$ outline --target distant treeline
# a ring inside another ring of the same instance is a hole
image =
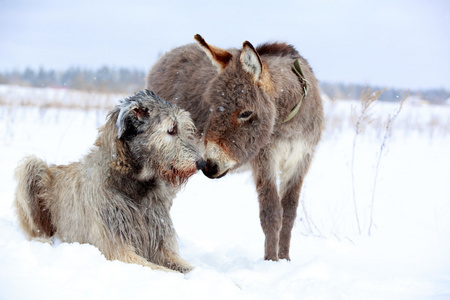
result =
[[[112,68],[105,66],[94,70],[74,67],[63,71],[47,70],[43,68],[36,70],[28,68],[22,71],[12,71],[0,72],[0,84],[11,84],[36,87],[50,87],[74,89],[88,91],[123,93],[129,93],[139,91],[145,87],[145,79],[146,73],[142,70],[123,68]]]
[[[51,87],[75,89],[89,91],[123,93],[130,93],[138,91],[145,87],[145,78],[147,71],[137,69],[121,68],[113,68],[105,66],[94,70],[74,67],[63,71],[47,70],[43,68],[36,70],[28,68],[22,71],[0,71],[0,84],[10,84],[37,87]],[[382,90],[386,88],[355,84],[346,84],[321,82],[320,85],[323,92],[331,99],[359,99],[363,92],[369,88],[372,90]],[[450,91],[443,89],[416,90],[412,89],[410,93],[410,98],[424,100],[434,104],[440,104],[444,103],[450,99]],[[407,93],[406,89],[387,88],[380,98],[380,100],[387,101],[400,101]]]
[[[372,91],[380,90],[384,90],[378,100],[394,102],[400,101],[407,95],[408,91],[407,89],[401,89],[377,86],[373,86],[353,84],[330,83],[322,82],[320,84],[323,93],[324,93],[331,99],[359,99],[362,94],[368,89]],[[443,89],[433,89],[419,90],[411,89],[409,94],[408,99],[413,99],[416,101],[425,101],[434,104],[442,104],[447,103],[450,99],[450,91]]]

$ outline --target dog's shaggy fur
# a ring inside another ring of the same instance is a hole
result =
[[[139,264],[155,269],[188,272],[193,268],[185,261],[179,257],[176,235],[169,213],[173,198],[181,185],[193,174],[206,165],[192,141],[195,128],[188,113],[147,90],[122,101],[108,116],[106,124],[99,130],[99,134],[94,146],[81,161],[62,166],[48,165],[43,161],[35,157],[28,157],[17,167],[15,175],[18,182],[14,204],[21,227],[29,239],[49,239],[54,236],[65,242],[89,243],[99,248],[107,259]]]

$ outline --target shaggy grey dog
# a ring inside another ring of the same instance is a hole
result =
[[[153,92],[147,90],[122,101],[108,116],[106,124],[99,129],[99,134],[93,148],[80,161],[66,165],[49,165],[34,156],[25,158],[17,168],[15,174],[18,184],[14,203],[20,225],[28,238],[48,240],[54,236],[65,242],[89,243],[99,248],[107,259],[139,264],[158,270],[189,272],[192,268],[187,262],[179,257],[176,235],[169,213],[173,199],[182,184],[199,169],[203,169],[205,162],[192,142],[195,128],[188,112],[160,98]]]

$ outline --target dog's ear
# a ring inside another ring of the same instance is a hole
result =
[[[231,59],[232,57],[231,53],[223,49],[207,44],[205,40],[198,34],[197,33],[194,37],[198,44],[207,55],[210,59],[213,64],[217,67],[219,72],[223,70],[227,65]]]
[[[122,174],[126,174],[130,172],[132,169],[132,167],[129,161],[127,153],[127,148],[125,147],[125,143],[121,140],[115,140],[116,152],[114,158],[111,160],[110,165],[112,168]]]
[[[148,108],[135,102],[131,102],[126,105],[122,106],[119,113],[116,124],[118,129],[118,134],[117,138],[121,139],[133,137],[140,133],[140,128],[144,123],[148,121],[149,117],[149,112]]]

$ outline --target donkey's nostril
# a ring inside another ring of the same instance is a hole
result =
[[[205,167],[202,170],[204,174],[205,175],[210,178],[214,178],[217,174],[219,170],[219,168],[218,164],[209,160],[206,163]]]
[[[206,166],[206,161],[202,159],[201,159],[196,162],[196,166],[197,170],[203,170]]]
[[[211,165],[209,171],[210,175],[216,175],[218,172],[219,168],[217,163],[215,163]]]

